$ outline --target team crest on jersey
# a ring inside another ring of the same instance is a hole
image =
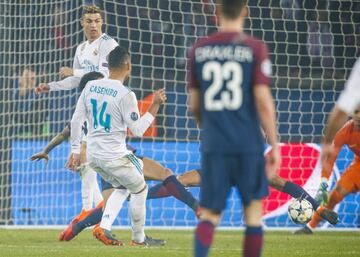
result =
[[[97,49],[95,49],[93,53],[94,56],[95,54],[95,56],[99,54],[97,53],[99,53]]]
[[[262,73],[269,77],[272,75],[272,64],[270,60],[268,59],[264,60],[261,64],[261,69]]]
[[[136,112],[132,112],[130,115],[130,118],[134,121],[138,120],[139,117],[137,113]]]

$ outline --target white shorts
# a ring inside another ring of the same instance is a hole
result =
[[[116,188],[120,187],[124,187],[130,191],[130,193],[137,193],[141,191],[145,186],[145,181],[143,173],[143,161],[139,159],[132,153],[120,158],[113,160],[103,160],[89,155],[89,163],[92,168],[101,175],[103,179],[111,184]]]

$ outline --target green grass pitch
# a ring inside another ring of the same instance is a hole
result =
[[[147,257],[188,257],[192,256],[192,244],[193,232],[190,230],[170,231],[172,230],[147,230],[147,234],[154,237],[166,239],[168,244],[164,247],[158,248],[128,247],[131,235],[129,230],[114,230],[118,237],[128,245],[123,247],[105,246],[93,238],[90,230],[87,230],[70,242],[57,242],[58,230],[12,230],[0,229],[0,257],[7,257],[19,256],[23,257],[30,256],[42,257],[49,256],[53,257],[62,256],[70,257],[74,256],[91,257],[102,257],[111,256],[132,257],[136,256]],[[360,256],[360,232],[319,232],[313,235],[292,235],[291,232],[271,232],[267,231],[265,234],[265,244],[262,257],[285,257],[289,256],[293,257],[301,256],[312,257],[341,257]],[[218,231],[216,235],[215,240],[210,256],[233,257],[237,257],[241,256],[242,237],[243,231]]]

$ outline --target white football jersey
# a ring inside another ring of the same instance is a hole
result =
[[[155,118],[148,112],[140,117],[135,94],[128,88],[123,85],[120,81],[106,78],[100,80],[96,80],[88,82],[79,99],[71,123],[71,144],[73,153],[80,153],[81,127],[86,118],[88,126],[87,143],[87,152],[89,156],[93,156],[100,159],[111,160],[119,158],[131,152],[126,147],[126,136],[128,126],[135,136],[142,136]]]
[[[360,103],[360,58],[358,58],[352,69],[350,76],[345,85],[345,89],[341,93],[339,99],[337,100],[337,104],[338,108],[348,114],[349,116],[359,107]]]
[[[101,72],[107,78],[109,74],[108,67],[107,55],[119,44],[112,38],[104,33],[99,38],[92,42],[86,41],[82,43],[77,47],[76,52],[74,57],[73,66],[74,75],[64,79],[64,80],[52,82],[49,83],[50,89],[51,91],[62,90],[70,90],[77,87],[79,84],[81,77],[85,74],[89,72],[96,71]]]

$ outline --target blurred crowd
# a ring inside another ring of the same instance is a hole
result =
[[[38,0],[15,0],[16,4],[6,6],[5,14],[2,18],[1,45],[5,48],[4,63],[1,67],[3,90],[10,90],[9,96],[14,100],[11,107],[14,114],[11,121],[17,126],[16,133],[41,134],[45,127],[37,125],[50,120],[50,132],[56,132],[61,129],[60,122],[70,118],[73,104],[76,100],[76,94],[67,92],[54,94],[36,99],[31,90],[37,82],[59,79],[57,72],[60,66],[71,66],[76,46],[84,40],[79,21],[82,4],[96,4],[106,11],[106,33],[118,40],[121,45],[130,49],[134,66],[131,85],[141,85],[141,89],[135,88],[140,98],[145,97],[154,86],[159,87],[171,82],[174,90],[183,93],[187,50],[197,38],[216,31],[217,20],[216,16],[217,10],[212,0],[178,1],[172,0],[154,1],[138,0],[120,1],[98,0],[67,0],[60,2],[48,3]],[[268,43],[274,64],[274,75],[280,77],[314,77],[333,78],[346,76],[360,50],[360,2],[327,0],[283,0],[261,1],[249,0],[250,17],[247,22],[246,29],[250,34],[262,38]],[[65,100],[57,102],[54,97],[62,96]]]

